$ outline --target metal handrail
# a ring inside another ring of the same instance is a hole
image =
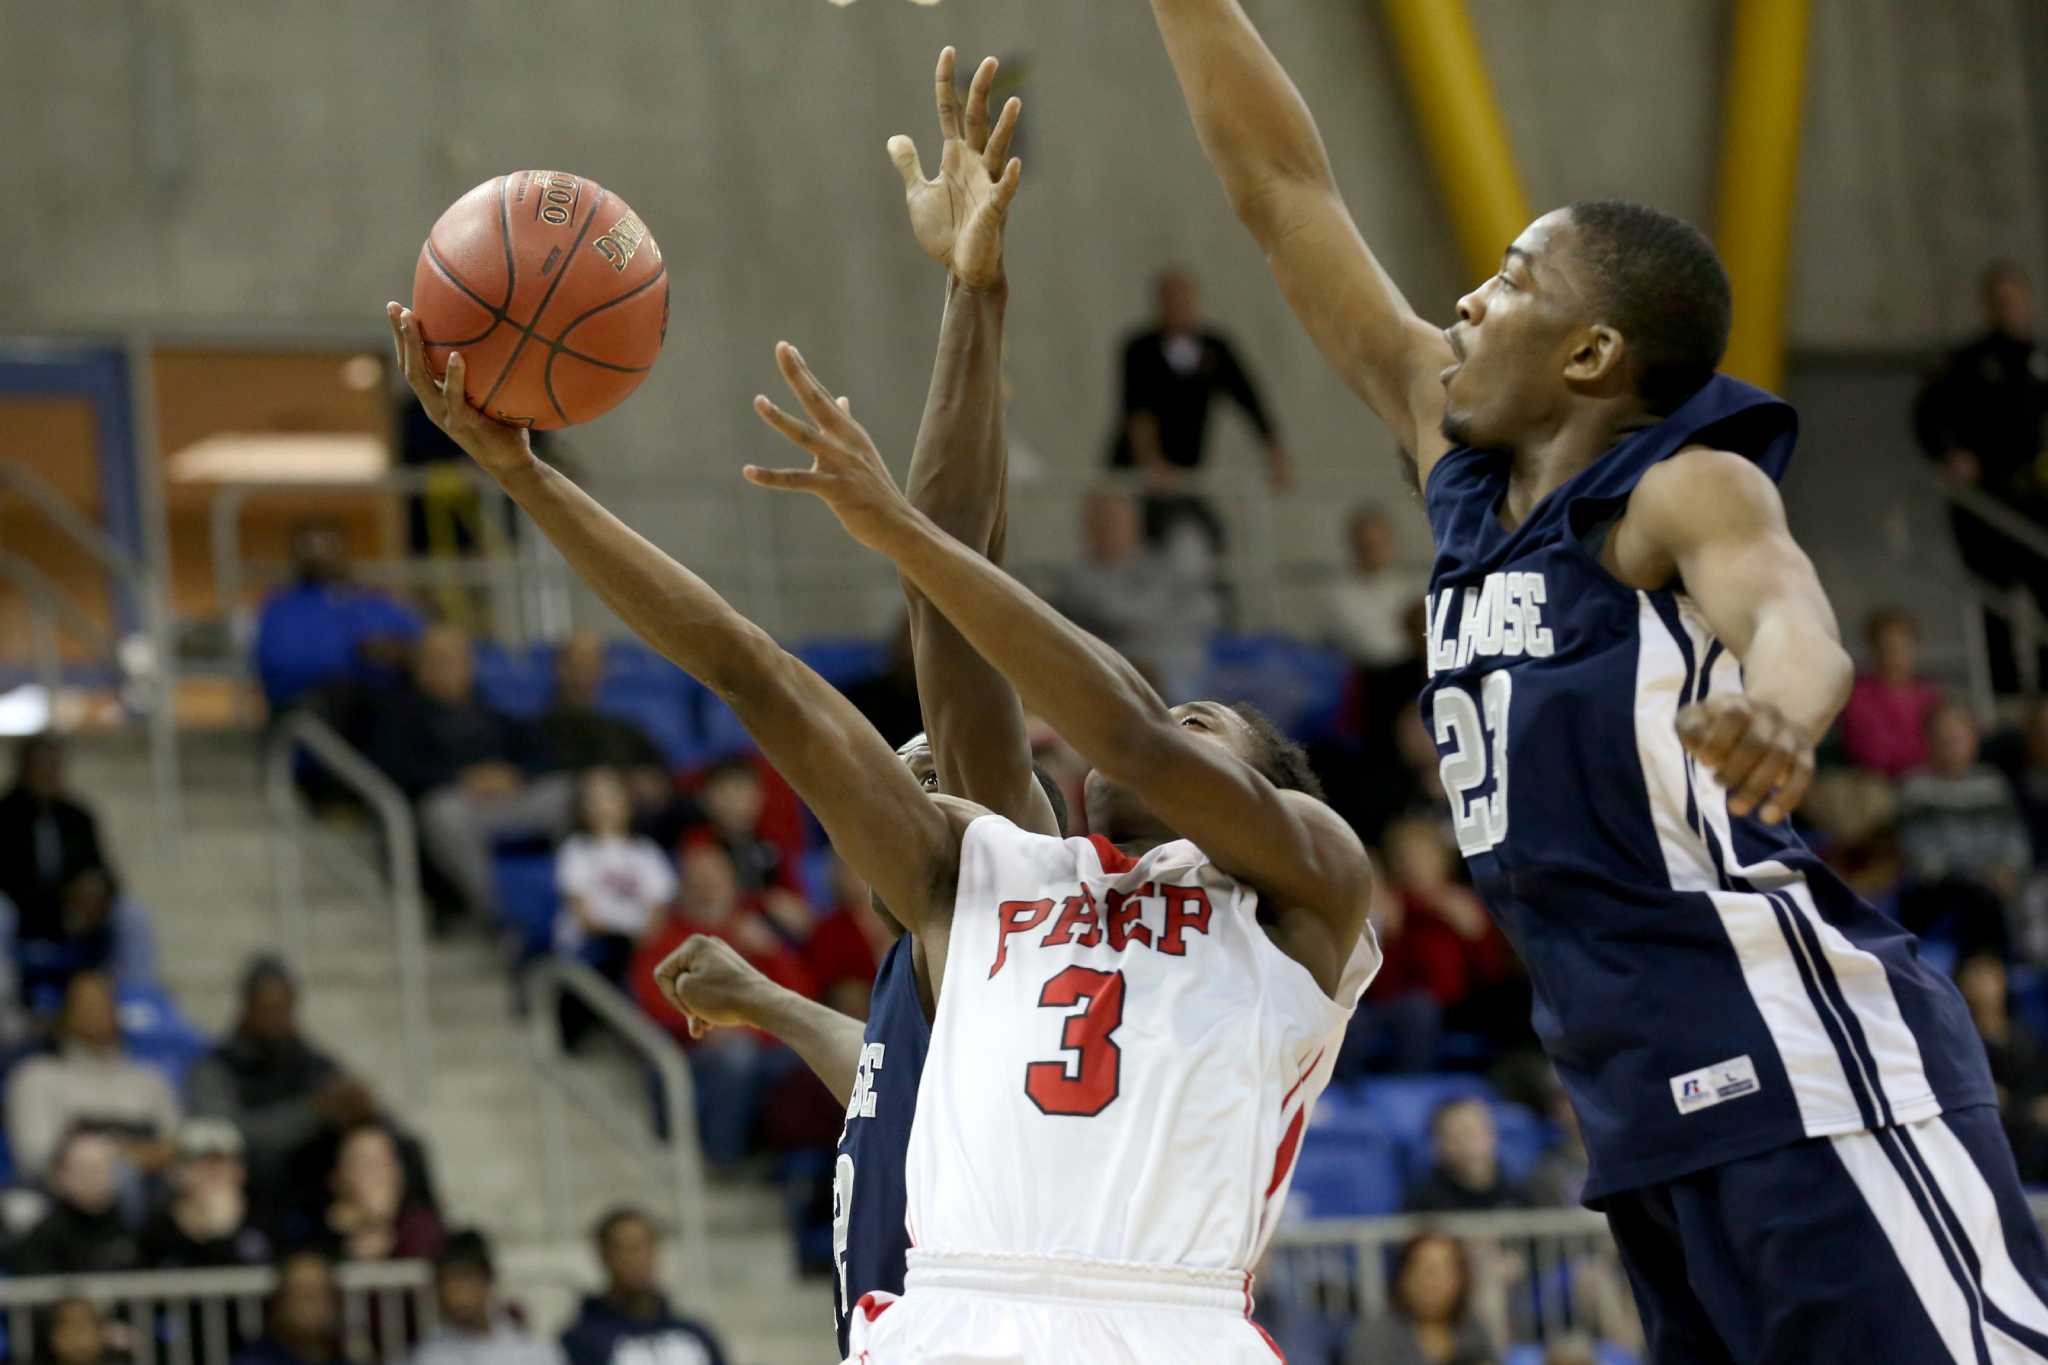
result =
[[[683,1266],[704,1267],[708,1243],[702,1151],[698,1134],[692,1077],[681,1048],[604,977],[582,962],[551,956],[531,968],[528,1025],[530,1055],[541,1094],[544,1196],[549,1225],[555,1235],[570,1235],[568,1167],[570,1151],[565,1125],[565,1100],[575,1099],[584,1115],[604,1125],[616,1141],[657,1171],[672,1201],[675,1230],[683,1255],[669,1258],[671,1292],[680,1303],[696,1292],[701,1281],[686,1277]],[[667,1140],[656,1140],[627,1113],[622,1114],[616,1098],[569,1063],[559,1031],[559,1005],[565,993],[573,996],[617,1032],[655,1072],[667,1123]]]
[[[32,650],[38,678],[50,706],[53,727],[58,694],[63,682],[62,661],[58,643],[59,634],[67,631],[100,653],[113,652],[112,636],[39,569],[18,555],[0,551],[0,578],[17,584],[29,604],[33,633]]]
[[[15,492],[129,592],[142,607],[151,653],[149,680],[152,684],[147,722],[160,835],[168,846],[175,847],[182,824],[176,721],[177,665],[171,632],[167,585],[149,572],[137,558],[48,484],[21,464],[0,464],[0,489]],[[116,667],[123,670],[125,662],[114,649]],[[79,621],[91,619],[79,612]]]
[[[287,714],[271,735],[265,763],[265,794],[271,817],[269,839],[281,945],[289,959],[304,964],[307,945],[303,872],[304,813],[293,785],[293,766],[299,749],[309,752],[377,816],[382,829],[390,895],[396,921],[393,945],[400,996],[400,1039],[408,1095],[415,1106],[426,1104],[430,1086],[432,1041],[426,990],[427,939],[415,819],[404,793],[325,721],[306,711]]]

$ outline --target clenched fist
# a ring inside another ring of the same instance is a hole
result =
[[[691,1037],[702,1037],[713,1027],[742,1027],[754,1025],[754,1007],[772,983],[723,940],[701,933],[684,941],[657,966],[654,977],[663,996],[687,1018]]]
[[[1815,772],[1815,740],[1773,705],[1731,693],[1683,708],[1677,715],[1677,731],[1684,746],[1728,792],[1728,810],[1739,817],[1757,811],[1768,824],[1783,821],[1802,801]]]

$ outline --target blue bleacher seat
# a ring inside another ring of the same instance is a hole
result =
[[[1357,1100],[1372,1112],[1384,1129],[1399,1143],[1428,1146],[1430,1122],[1436,1110],[1448,1100],[1473,1096],[1492,1098],[1493,1088],[1480,1076],[1462,1073],[1395,1075],[1369,1078],[1353,1087]]]
[[[175,1087],[181,1085],[185,1070],[211,1047],[211,1041],[189,1023],[161,987],[146,983],[127,983],[117,988],[117,1015],[125,1049],[137,1060],[162,1070]]]
[[[1395,1212],[1399,1208],[1403,1186],[1395,1144],[1387,1136],[1362,1129],[1337,1132],[1318,1125],[1306,1132],[1298,1158],[1289,1199],[1289,1214],[1312,1218],[1365,1217]]]
[[[1279,635],[1221,635],[1213,642],[1202,694],[1229,702],[1251,701],[1271,716],[1280,728],[1298,739],[1315,738],[1326,729],[1343,698],[1348,666],[1339,653]]]
[[[1557,1133],[1549,1122],[1525,1106],[1496,1099],[1489,1105],[1499,1137],[1498,1157],[1502,1170],[1511,1181],[1519,1182],[1527,1177],[1540,1159],[1557,1141]]]
[[[1510,1347],[1503,1359],[1502,1365],[1543,1365],[1546,1350],[1542,1345],[1524,1344]],[[1594,1357],[1598,1365],[1639,1365],[1638,1359],[1634,1354],[1608,1342],[1595,1343]]]
[[[853,684],[879,675],[889,666],[890,645],[886,640],[859,638],[832,638],[803,642],[792,651],[823,678],[842,690]]]
[[[558,906],[553,853],[531,853],[499,854],[493,860],[494,879],[505,923],[520,935],[522,961],[545,952],[553,945],[553,928]]]
[[[474,648],[475,667],[474,680],[477,695],[490,708],[516,718],[530,718],[544,709],[553,689],[552,673],[536,659],[533,652],[509,650],[489,642],[478,642]]]

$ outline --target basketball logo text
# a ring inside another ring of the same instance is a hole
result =
[[[533,174],[533,188],[538,194],[534,215],[541,221],[557,226],[567,225],[572,219],[580,192],[580,179],[557,172],[539,171]]]
[[[615,272],[623,272],[647,236],[647,230],[637,215],[628,214],[617,222],[604,234],[594,240],[593,245],[611,264]]]
[[[1555,648],[1551,630],[1542,623],[1542,609],[1547,601],[1547,589],[1541,572],[1490,572],[1481,587],[1445,588],[1425,602],[1430,676],[1464,667],[1476,657],[1551,657]],[[1454,624],[1452,611],[1461,605]]]

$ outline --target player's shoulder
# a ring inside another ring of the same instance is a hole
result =
[[[1710,444],[1691,444],[1645,470],[1629,498],[1629,515],[1649,518],[1676,529],[1698,527],[1726,516],[1742,516],[1783,506],[1774,478],[1751,457]]]

